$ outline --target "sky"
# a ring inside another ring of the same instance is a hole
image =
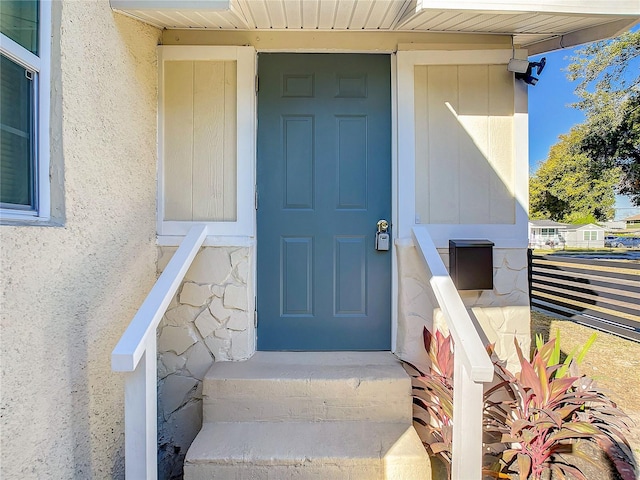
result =
[[[541,57],[546,57],[546,65],[539,77],[538,83],[534,86],[529,86],[529,146],[530,174],[535,172],[539,163],[545,160],[551,146],[558,142],[558,136],[569,132],[571,127],[582,122],[585,118],[583,113],[570,105],[579,99],[574,93],[577,82],[570,82],[566,76],[566,68],[575,49],[571,48],[530,57],[529,61],[539,61]],[[633,208],[627,197],[617,196],[616,201],[616,220],[640,213],[640,208]]]

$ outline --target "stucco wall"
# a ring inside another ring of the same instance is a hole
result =
[[[1,438],[0,477],[7,479],[103,479],[123,477],[123,376],[110,371],[110,352],[156,279],[155,215],[156,205],[156,48],[161,31],[110,11],[108,0],[82,1],[65,0],[54,3],[52,77],[52,164],[64,193],[64,202],[57,200],[55,218],[64,219],[63,227],[0,227],[2,294],[0,338],[2,433]]]
[[[496,353],[500,359],[507,361],[508,368],[518,370],[518,361],[514,343],[514,337],[526,352],[530,344],[530,322],[526,249],[501,249],[495,248],[493,258],[494,290],[460,292],[463,302],[470,311],[472,319],[480,328],[483,344],[495,343]],[[399,308],[397,338],[397,353],[400,357],[413,363],[425,365],[427,358],[422,341],[422,331],[425,325],[431,332],[435,328],[447,332],[446,322],[430,287],[428,273],[414,245],[408,240],[396,246],[399,274]],[[443,262],[448,269],[448,250],[439,250]]]

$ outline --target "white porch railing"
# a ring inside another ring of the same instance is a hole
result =
[[[112,352],[111,362],[113,371],[127,372],[125,382],[125,474],[127,479],[138,480],[155,480],[157,475],[157,372],[156,329],[206,236],[208,228],[204,225],[196,225],[190,230],[158,279]]]
[[[431,276],[429,281],[446,321],[454,342],[454,381],[453,394],[454,406],[452,458],[452,479],[457,480],[482,479],[482,431],[483,383],[493,381],[494,368],[477,331],[447,270],[425,226],[415,226],[412,230],[413,238],[418,251],[423,259]]]

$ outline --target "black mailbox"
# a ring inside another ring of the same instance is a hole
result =
[[[458,290],[489,290],[493,289],[493,249],[494,243],[488,240],[474,240],[463,239],[459,240],[449,240],[449,259],[450,275],[454,283]]]

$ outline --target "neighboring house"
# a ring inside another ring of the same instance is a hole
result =
[[[179,475],[184,454],[202,424],[202,379],[214,361],[247,360],[258,350],[388,350],[407,360],[424,360],[421,331],[441,315],[426,268],[411,235],[426,232],[447,264],[449,239],[485,239],[493,242],[493,289],[462,292],[463,305],[476,311],[485,336],[501,357],[515,364],[514,337],[526,348],[529,341],[527,262],[528,85],[506,68],[510,60],[616,35],[640,19],[638,0],[529,2],[431,2],[393,1],[115,0],[1,1],[1,95],[0,260],[2,284],[0,341],[2,425],[0,471],[1,478],[122,478],[124,474],[124,385],[131,386],[140,370],[154,392],[156,383],[155,330],[148,335],[136,374],[113,373],[110,362],[112,350],[190,228],[203,224],[204,242],[159,325],[157,368],[160,478]],[[374,250],[378,220],[390,223],[388,250]],[[156,439],[143,425],[138,431],[155,466]],[[127,400],[153,413],[156,399],[129,393]]]
[[[565,233],[569,225],[549,220],[532,220],[528,222],[529,234],[529,248],[563,248],[565,245]]]
[[[626,227],[626,223],[623,219],[618,221],[610,221],[602,222],[601,225],[602,226],[609,231],[622,231],[627,228]]]
[[[566,232],[566,247],[587,248],[603,248],[604,244],[606,229],[603,227],[593,224],[584,224],[580,225],[568,225]]]
[[[640,214],[628,217],[623,220],[626,224],[626,228],[640,228]]]

